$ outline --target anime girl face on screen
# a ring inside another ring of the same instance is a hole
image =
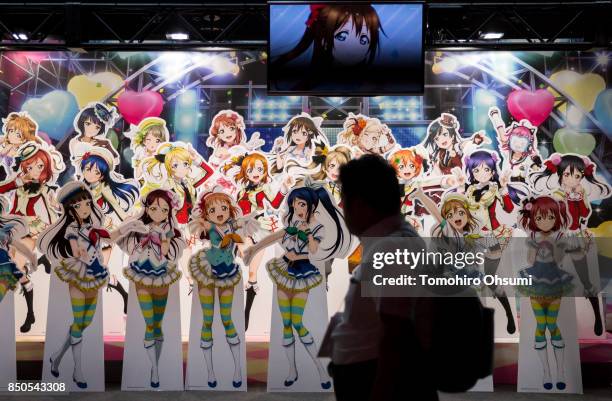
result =
[[[271,5],[270,34],[271,62],[270,67],[270,88],[273,92],[286,90],[336,92],[346,90],[365,90],[376,88],[380,91],[395,90],[391,85],[391,79],[402,91],[411,91],[404,86],[407,81],[405,73],[421,65],[422,17],[422,5],[396,4],[333,3],[308,5],[290,4],[275,4]],[[391,72],[391,77],[376,73],[381,71]],[[404,71],[404,78],[399,75],[400,69]],[[408,27],[407,22],[413,26]]]

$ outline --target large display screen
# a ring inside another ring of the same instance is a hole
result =
[[[345,3],[287,4],[270,4],[269,62],[268,88],[271,93],[299,93],[317,95],[333,95],[419,94],[423,92],[424,73],[423,66],[423,4],[379,3]]]

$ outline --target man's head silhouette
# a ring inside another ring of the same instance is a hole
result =
[[[380,156],[366,155],[349,162],[341,167],[339,179],[342,187],[342,197],[344,213],[347,226],[353,234],[360,235],[366,230],[388,217],[400,215],[401,201],[401,193],[395,170]]]

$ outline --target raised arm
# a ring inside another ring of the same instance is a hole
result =
[[[507,137],[505,123],[503,122],[499,108],[495,107],[491,107],[488,112],[490,121],[495,129],[499,139],[502,144],[506,143],[508,139]]]
[[[432,216],[436,219],[438,223],[442,222],[443,218],[435,202],[425,194],[419,185],[415,191],[410,197],[411,199],[415,199],[419,200]]]

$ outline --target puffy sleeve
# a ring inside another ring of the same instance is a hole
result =
[[[65,239],[69,241],[72,240],[77,240],[78,238],[78,229],[76,225],[72,224],[66,228],[65,235]]]

